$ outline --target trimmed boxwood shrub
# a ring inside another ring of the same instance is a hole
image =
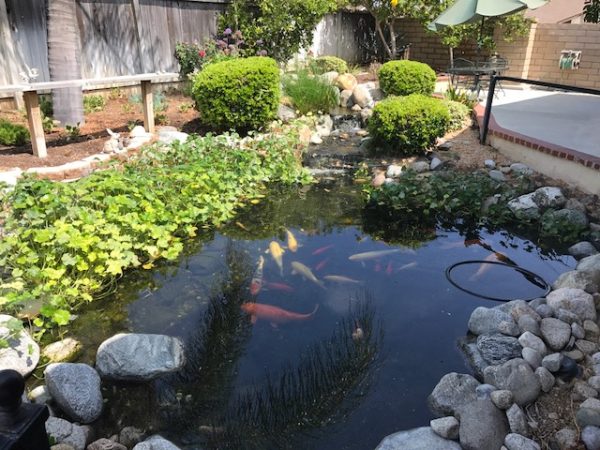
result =
[[[426,64],[414,61],[404,60],[386,62],[381,68],[378,75],[380,86],[383,91],[386,95],[392,95],[403,96],[415,93],[426,95],[431,95],[435,88],[436,75],[433,69]]]
[[[322,56],[315,59],[313,64],[314,66],[314,73],[321,74],[332,71],[338,72],[339,74],[348,73],[348,66],[346,62],[342,59],[334,56]]]
[[[280,76],[279,69],[275,60],[265,57],[250,57],[233,59],[208,65],[194,77],[192,91],[201,120],[205,125],[217,131],[233,129],[244,132],[261,128],[276,116],[280,95]]]
[[[450,122],[450,115],[447,107],[441,100],[419,94],[413,94],[405,97],[389,97],[378,103],[373,110],[373,113],[368,123],[369,132],[373,136],[375,145],[387,152],[408,155],[420,153],[435,144],[436,138],[443,136],[448,129]]]
[[[30,138],[28,129],[21,125],[13,124],[6,120],[0,119],[0,144],[10,146],[19,146],[23,145],[28,142],[29,142]]]

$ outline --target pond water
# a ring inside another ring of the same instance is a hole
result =
[[[464,293],[445,279],[448,266],[464,260],[504,260],[536,273],[549,282],[575,266],[574,259],[551,250],[543,250],[530,241],[505,231],[464,236],[456,229],[425,230],[429,240],[390,244],[375,238],[374,225],[364,223],[359,185],[328,182],[304,188],[273,192],[261,203],[241,212],[232,224],[186,245],[186,253],[177,261],[151,271],[130,273],[111,296],[90,306],[75,323],[75,333],[89,351],[82,358],[91,363],[99,342],[117,332],[161,333],[181,337],[186,344],[187,364],[180,374],[167,376],[149,384],[106,384],[104,394],[109,401],[99,425],[109,435],[126,425],[151,426],[183,448],[272,448],[361,450],[374,448],[384,436],[399,430],[426,425],[431,418],[425,400],[442,375],[451,371],[471,373],[455,343],[466,334],[469,315],[476,306],[492,306],[499,303]],[[504,266],[472,264],[457,267],[452,278],[462,286],[485,295],[512,298],[533,298],[545,291],[522,274]],[[281,310],[264,319],[260,314],[255,324],[240,305],[252,301],[311,316],[297,316],[280,324]],[[249,290],[260,257],[264,258],[263,287],[255,296]],[[271,241],[283,247],[282,271],[268,251]],[[292,262],[301,263],[315,275],[316,281],[292,272]],[[286,228],[293,233],[299,244],[296,253],[287,248]],[[377,255],[350,256],[368,252],[384,252]],[[248,407],[248,402],[261,402],[261,407]]]

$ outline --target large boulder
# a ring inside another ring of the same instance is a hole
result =
[[[134,446],[132,450],[181,450],[171,442],[159,435],[153,435],[148,438],[144,441]]]
[[[101,381],[96,371],[91,367],[85,364],[63,363],[52,363],[45,369],[44,374],[47,387],[50,394],[62,411],[73,421],[84,423],[91,423],[100,417],[102,410],[103,402],[101,390]]]
[[[518,327],[510,314],[499,309],[492,308],[478,307],[472,313],[468,323],[468,327],[470,332],[477,335],[486,334],[493,334],[498,333],[514,335],[518,335],[519,333]],[[511,333],[506,333],[508,329]]]
[[[539,208],[537,204],[534,200],[534,194],[533,193],[529,194],[526,194],[519,197],[510,201],[507,206],[514,213],[517,218],[530,220],[533,219],[538,219],[540,216],[540,212]]]
[[[578,259],[584,258],[598,254],[598,252],[594,246],[594,245],[587,241],[582,241],[571,246],[568,250],[569,254],[573,256]]]
[[[562,208],[566,204],[567,200],[563,193],[561,189],[557,187],[542,187],[533,192],[533,199],[537,205],[541,208]]]
[[[442,438],[432,431],[431,427],[421,427],[392,434],[384,438],[375,450],[461,450],[461,446],[456,442]]]
[[[553,291],[546,296],[547,304],[555,311],[562,309],[569,311],[577,315],[580,319],[585,320],[589,319],[595,321],[597,316],[593,296],[581,289],[564,287]]]
[[[583,271],[600,272],[600,254],[596,254],[584,258],[584,259],[580,260],[576,268],[578,270]]]
[[[23,327],[22,322],[18,319],[10,315],[0,314],[0,336],[3,336],[7,344],[6,348],[0,348],[0,370],[8,369],[12,369],[20,373],[23,377],[27,377],[36,367],[39,361],[40,355],[40,350],[37,344]]]
[[[566,272],[560,275],[558,279],[553,283],[552,288],[556,290],[562,288],[572,288],[581,289],[591,294],[593,294],[600,291],[600,271],[588,271],[574,270],[572,271]]]
[[[368,88],[362,85],[357,85],[353,90],[353,96],[352,98],[354,103],[358,105],[362,108],[369,108],[374,105],[374,101]]]
[[[184,365],[184,347],[179,339],[163,335],[145,334],[117,334],[102,343],[97,350],[96,367],[100,375],[104,378],[119,380],[130,380],[137,381],[150,380],[162,374],[179,370]]]
[[[459,436],[460,444],[463,450],[500,449],[504,442],[505,437],[508,433],[509,429],[506,417],[503,411],[497,408],[490,399],[480,399],[473,402],[466,404],[460,408],[457,415],[460,423],[459,432]]]
[[[338,76],[334,84],[341,89],[339,90],[352,90],[356,87],[358,83],[356,77],[350,73],[346,73]]]
[[[510,390],[513,394],[514,402],[520,406],[526,405],[534,401],[540,393],[541,386],[539,381],[529,364],[522,359],[516,358],[498,366],[488,366],[484,371],[484,382],[495,386],[499,389]]]
[[[429,396],[427,401],[430,409],[435,415],[441,417],[455,414],[458,409],[465,404],[477,399],[476,389],[480,384],[475,378],[470,375],[452,372],[443,376]]]

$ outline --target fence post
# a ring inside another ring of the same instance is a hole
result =
[[[22,403],[22,397],[25,386],[24,380],[20,373],[12,369],[0,370],[0,450],[50,450],[48,438],[45,428],[45,423],[49,416],[48,408],[44,405]]]
[[[496,75],[492,75],[490,82],[484,115],[483,123],[480,135],[480,143],[485,145],[487,138],[488,131],[491,114],[491,110],[496,87],[497,77]]]

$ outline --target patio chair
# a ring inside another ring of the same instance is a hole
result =
[[[451,85],[456,89],[462,86],[466,89],[472,88],[473,73],[476,67],[475,62],[462,58],[456,58],[452,61],[452,65],[447,70],[448,74],[449,72]]]

